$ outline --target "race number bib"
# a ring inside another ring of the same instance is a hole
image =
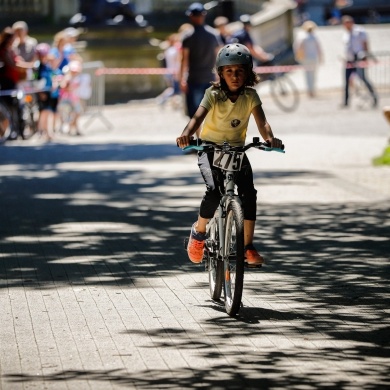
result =
[[[220,150],[215,150],[213,158],[213,165],[223,170],[230,171],[240,171],[244,155],[244,152],[224,152]]]

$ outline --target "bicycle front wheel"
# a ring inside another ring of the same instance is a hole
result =
[[[9,111],[4,105],[0,104],[0,144],[5,142],[9,137],[11,133],[12,125],[12,120],[11,115]]]
[[[218,219],[217,215],[218,211],[216,211],[216,215],[210,220],[208,227],[208,238],[209,242],[208,255],[208,267],[209,277],[210,295],[213,300],[219,300],[221,296],[222,291],[223,279],[223,263],[221,260],[219,255],[220,251],[219,249],[220,245],[218,225]]]
[[[225,226],[225,239],[224,262],[224,286],[225,308],[227,313],[231,316],[235,316],[238,312],[240,308],[243,290],[244,272],[244,219],[241,205],[235,200],[231,200],[228,205]]]
[[[298,106],[299,102],[299,94],[297,89],[295,85],[292,80],[288,77],[284,75],[276,75],[274,79],[270,82],[270,92],[275,104],[281,109],[286,112],[291,112],[295,110]]]

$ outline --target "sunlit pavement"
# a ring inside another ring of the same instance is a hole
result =
[[[1,389],[164,389],[168,388],[261,389],[384,389],[389,387],[389,307],[390,167],[373,167],[372,159],[382,153],[390,134],[390,128],[379,107],[390,103],[390,96],[383,96],[378,109],[360,108],[354,104],[347,110],[339,110],[340,92],[321,90],[317,99],[309,100],[302,94],[299,109],[293,113],[284,113],[275,107],[267,94],[262,95],[265,111],[276,135],[284,140],[286,154],[250,151],[258,195],[258,219],[256,227],[256,244],[269,262],[263,269],[246,272],[243,306],[237,318],[227,317],[222,304],[210,300],[208,289],[208,277],[203,266],[192,265],[187,258],[182,242],[195,218],[204,187],[197,168],[195,155],[185,155],[175,145],[175,139],[188,121],[181,112],[149,102],[105,107],[101,113],[113,126],[109,130],[100,117],[81,119],[83,137],[57,135],[55,142],[47,144],[38,139],[10,142],[0,148],[0,260],[0,351]],[[248,137],[257,135],[251,121]]]

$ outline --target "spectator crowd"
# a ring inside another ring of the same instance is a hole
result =
[[[40,42],[30,36],[27,24],[22,20],[2,30],[0,38],[0,99],[3,104],[13,105],[10,92],[25,85],[38,85],[37,102],[39,109],[38,130],[40,135],[48,141],[52,140],[57,131],[80,136],[78,118],[83,113],[85,102],[90,93],[90,81],[83,76],[83,59],[74,47],[80,33],[78,29],[70,27],[60,31],[55,35],[52,42]],[[230,29],[231,22],[224,16],[216,17],[213,28],[205,23],[207,12],[203,4],[196,1],[188,7],[185,13],[189,20],[162,43],[164,64],[169,71],[166,77],[167,89],[158,97],[157,102],[162,105],[172,96],[175,107],[184,106],[184,111],[189,117],[193,116],[208,87],[218,76],[214,69],[216,55],[224,45],[238,43],[247,47],[255,65],[272,64],[273,56],[253,41],[251,34],[251,15],[240,15],[240,29]],[[364,83],[372,97],[372,106],[377,107],[378,97],[373,86],[367,78],[364,71],[365,61],[370,58],[370,49],[364,28],[355,25],[352,17],[343,17],[340,21],[345,28],[345,33],[342,39],[345,49],[345,82],[343,107],[347,107],[349,102],[349,89],[353,84],[354,77],[359,77]],[[315,33],[316,25],[313,21],[307,19],[306,2],[300,0],[298,10],[301,23],[301,33],[297,36],[293,46],[296,62],[301,65],[305,76],[308,96],[312,98],[316,97],[316,77],[318,66],[324,62],[323,51]]]
[[[34,37],[30,36],[27,23],[23,21],[17,21],[11,26],[6,27],[1,31],[0,40],[0,98],[2,103],[12,108],[14,102],[13,91],[27,89],[35,91],[36,101],[39,111],[39,117],[37,121],[38,134],[48,141],[53,139],[55,133],[61,131],[69,134],[80,135],[78,124],[78,118],[83,110],[82,88],[88,88],[83,82],[81,75],[83,64],[83,59],[77,51],[75,45],[80,33],[78,29],[71,27],[62,30],[55,34],[52,42],[39,42]],[[21,134],[11,134],[11,139],[16,138]]]

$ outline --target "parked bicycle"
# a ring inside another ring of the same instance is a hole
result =
[[[351,77],[349,81],[350,85],[350,99],[356,106],[358,108],[363,110],[372,109],[373,105],[373,99],[371,94],[367,87],[358,74],[354,73]]]
[[[37,132],[38,128],[39,110],[37,102],[36,93],[38,90],[33,86],[24,86],[14,90],[0,90],[0,143],[4,143],[8,139],[16,139],[20,137],[23,139],[29,139]]]
[[[286,71],[284,66],[280,65],[278,70],[277,62],[275,59],[279,54],[273,59],[274,60],[262,64],[262,66],[256,68],[257,72],[261,72],[260,76],[261,78],[260,87],[263,82],[269,82],[270,94],[276,106],[282,110],[282,111],[289,112],[296,110],[299,104],[299,92],[295,84]],[[266,67],[270,67],[269,73],[265,73],[264,71]]]
[[[235,316],[240,309],[243,290],[244,276],[244,216],[241,201],[235,190],[235,172],[240,170],[245,151],[251,148],[267,151],[276,151],[284,153],[284,149],[271,148],[268,143],[259,142],[259,137],[254,137],[253,142],[243,146],[233,146],[225,142],[221,145],[205,142],[199,139],[192,142],[182,150],[195,150],[214,154],[212,163],[224,172],[224,193],[221,198],[219,206],[214,216],[209,222],[207,226],[204,256],[203,260],[209,275],[210,295],[213,300],[220,300],[223,286],[225,307],[228,315]],[[187,238],[184,243],[187,249]]]
[[[274,103],[282,110],[286,112],[291,112],[297,109],[299,102],[299,93],[294,83],[290,77],[284,72],[279,72],[271,74],[269,79],[270,85],[270,94],[273,99]]]

